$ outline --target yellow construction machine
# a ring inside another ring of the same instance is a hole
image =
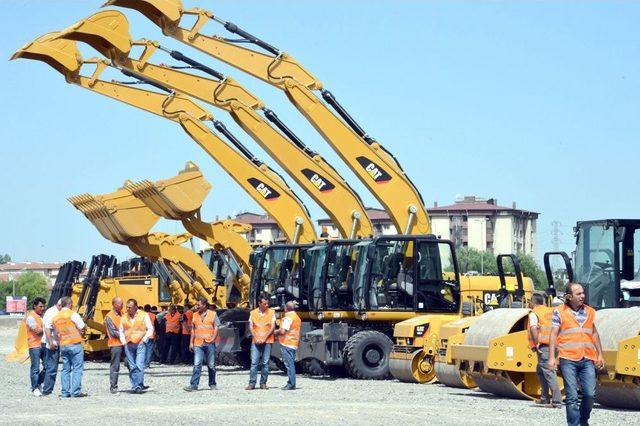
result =
[[[498,279],[494,276],[461,276],[460,307],[457,318],[435,318],[431,315],[420,316],[398,323],[394,329],[395,344],[390,356],[390,371],[394,378],[404,382],[430,383],[436,380],[456,386],[466,387],[473,384],[472,378],[456,369],[454,364],[446,361],[451,356],[450,348],[460,340],[460,336],[474,323],[478,316],[495,309],[507,307],[511,308],[525,306],[533,291],[533,285],[530,278],[524,277],[516,255],[497,255]],[[507,259],[511,261],[514,276],[506,276],[504,263]]]
[[[585,288],[587,304],[597,309],[596,323],[602,342],[607,371],[599,373],[596,395],[596,400],[603,405],[632,409],[640,409],[640,245],[640,220],[616,219],[577,222],[575,229],[577,245],[575,253],[575,268],[571,265],[569,257],[564,253],[548,253],[544,255],[547,279],[550,284],[549,298],[556,296],[549,258],[553,255],[561,255],[568,280],[579,283]],[[449,339],[443,366],[449,374],[442,375],[444,384],[456,385],[456,381],[448,378],[456,376],[467,379],[458,385],[473,385],[469,378],[481,389],[500,396],[529,399],[539,396],[539,384],[535,373],[537,362],[534,354],[529,347],[527,336],[527,317],[529,309],[496,309],[473,319],[474,321]]]

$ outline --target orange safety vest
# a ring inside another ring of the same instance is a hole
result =
[[[286,331],[284,335],[279,336],[279,343],[285,346],[298,348],[299,344],[301,329],[301,320],[299,316],[294,311],[290,311],[285,314],[284,318],[288,318],[291,320],[291,324],[290,329]]]
[[[33,311],[32,310],[24,320],[27,331],[27,340],[29,349],[40,347],[42,343],[43,329],[43,322],[42,317]],[[32,317],[36,322],[37,326],[42,330],[38,333],[31,330],[26,324],[26,319],[28,317]]]
[[[540,305],[542,306],[536,306],[532,311],[533,315],[534,313],[538,319],[538,323],[537,327],[538,331],[538,345],[549,345],[550,336],[552,325],[552,320],[554,308],[549,307]],[[530,347],[534,350],[536,346],[531,333],[530,327],[528,332]]]
[[[75,344],[81,343],[83,339],[81,334],[76,325],[71,319],[71,317],[75,312],[67,308],[62,310],[53,317],[52,321],[59,343],[61,347],[69,346]]]
[[[193,322],[194,342],[194,346],[202,346],[206,343],[213,343],[214,341],[215,328],[216,316],[216,312],[208,310],[202,315],[198,312],[194,312],[192,320]]]
[[[561,321],[557,342],[558,352],[558,356],[569,360],[578,361],[584,358],[590,359],[595,362],[597,358],[597,353],[595,343],[593,336],[594,324],[596,314],[594,309],[586,305],[583,305],[587,315],[585,323],[581,326],[577,321],[570,307],[565,304],[557,308]]]
[[[192,323],[193,311],[189,310],[185,312],[184,311],[183,317],[182,330],[182,334],[185,335],[189,335],[191,332]]]
[[[105,316],[112,321],[117,330],[119,328],[122,317],[123,316],[118,314],[113,310],[112,310]],[[108,347],[113,347],[122,346],[120,338],[112,336],[109,332],[109,327],[106,328],[107,332],[108,342]]]
[[[254,335],[264,338],[266,338],[265,343],[274,343],[274,337],[273,333],[268,334],[272,326],[274,317],[274,311],[268,308],[262,316],[258,307],[257,309],[252,310],[250,314],[251,324],[252,330]],[[255,344],[255,337],[253,341]]]
[[[168,312],[165,316],[165,333],[180,334],[180,315],[177,311],[172,314]]]
[[[156,315],[152,312],[147,312],[148,316],[149,314],[150,321],[154,328],[154,331],[150,339],[155,339],[156,337],[155,326],[156,328],[155,323]]]
[[[125,334],[125,339],[127,343],[132,343],[137,344],[141,342],[145,334],[146,334],[147,328],[145,320],[146,312],[139,310],[136,313],[135,317],[131,319],[128,314],[123,316],[121,320],[122,322],[122,327]]]

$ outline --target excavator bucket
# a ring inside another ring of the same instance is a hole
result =
[[[66,29],[60,32],[59,37],[66,39],[79,41],[88,44],[98,51],[104,56],[108,58],[112,58],[112,54],[114,48],[118,54],[128,55],[131,48],[131,37],[129,31],[129,24],[125,15],[118,11],[114,10],[104,10],[79,21]]]
[[[126,188],[138,199],[145,203],[154,213],[166,218],[180,220],[198,210],[211,189],[211,185],[206,181],[199,168],[193,163],[189,162],[184,169],[176,176],[165,180],[161,180],[154,183],[147,180],[135,183],[129,183]]]
[[[114,6],[132,9],[138,11],[157,25],[164,28],[164,23],[169,22],[176,24],[181,20],[183,8],[181,0],[109,0],[102,7]]]
[[[27,342],[27,330],[25,322],[21,320],[14,346],[14,350],[5,357],[5,360],[9,362],[14,362],[27,363],[29,360],[29,350]]]
[[[71,197],[68,200],[89,219],[104,237],[116,243],[125,243],[128,239],[146,235],[160,217],[154,213],[143,203],[136,198],[126,189],[121,189],[113,193],[95,196],[88,194],[83,194]]]
[[[48,33],[25,45],[12,55],[11,60],[22,58],[43,61],[64,75],[76,73],[80,68],[82,59],[74,41],[58,38],[61,34],[57,32]]]

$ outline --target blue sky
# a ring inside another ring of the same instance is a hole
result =
[[[185,6],[206,8],[293,55],[324,83],[367,131],[393,152],[422,193],[427,205],[451,203],[457,194],[496,197],[501,205],[516,201],[519,207],[540,212],[538,228],[538,253],[551,249],[551,221],[562,222],[562,249],[571,250],[573,239],[571,229],[576,220],[640,216],[639,178],[640,90],[640,3],[473,2],[361,1],[200,1],[185,1]],[[15,260],[50,260],[87,259],[98,251],[128,257],[128,249],[108,242],[65,199],[81,192],[104,193],[113,191],[126,179],[162,179],[176,174],[188,159],[198,164],[214,187],[203,208],[203,217],[210,220],[244,210],[259,211],[257,204],[248,196],[174,124],[65,83],[63,77],[42,63],[24,60],[6,61],[17,48],[46,32],[61,29],[97,11],[103,1],[7,0],[0,3],[3,18],[0,71],[3,86],[0,182],[0,253],[9,253]],[[378,206],[375,200],[280,91],[161,35],[160,30],[136,12],[122,9],[128,16],[133,37],[155,39],[231,75],[265,101],[309,146],[323,154],[359,192],[367,205]],[[257,156],[276,168],[275,163],[222,112],[212,110]],[[289,178],[288,182],[304,200],[315,220],[325,215]],[[181,232],[179,223],[160,221],[155,230]],[[210,23],[205,33],[222,33],[222,27]],[[83,47],[83,57],[97,54]]]

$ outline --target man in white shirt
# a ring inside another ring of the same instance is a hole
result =
[[[133,393],[141,393],[149,387],[144,384],[144,371],[146,359],[146,346],[154,331],[153,325],[148,314],[138,307],[136,299],[128,299],[126,308],[127,312],[120,320],[119,333],[120,339],[125,349],[125,354],[130,368],[129,373]]]
[[[42,343],[45,347],[44,375],[44,379],[42,391],[42,396],[46,396],[52,393],[55,385],[59,360],[59,351],[57,347],[53,348],[50,345],[47,339],[46,330],[50,329],[52,324],[51,321],[56,314],[60,311],[61,305],[61,298],[55,304],[46,310],[43,316],[43,324],[44,332],[42,338]],[[57,342],[55,335],[53,332],[52,337],[53,342]]]

